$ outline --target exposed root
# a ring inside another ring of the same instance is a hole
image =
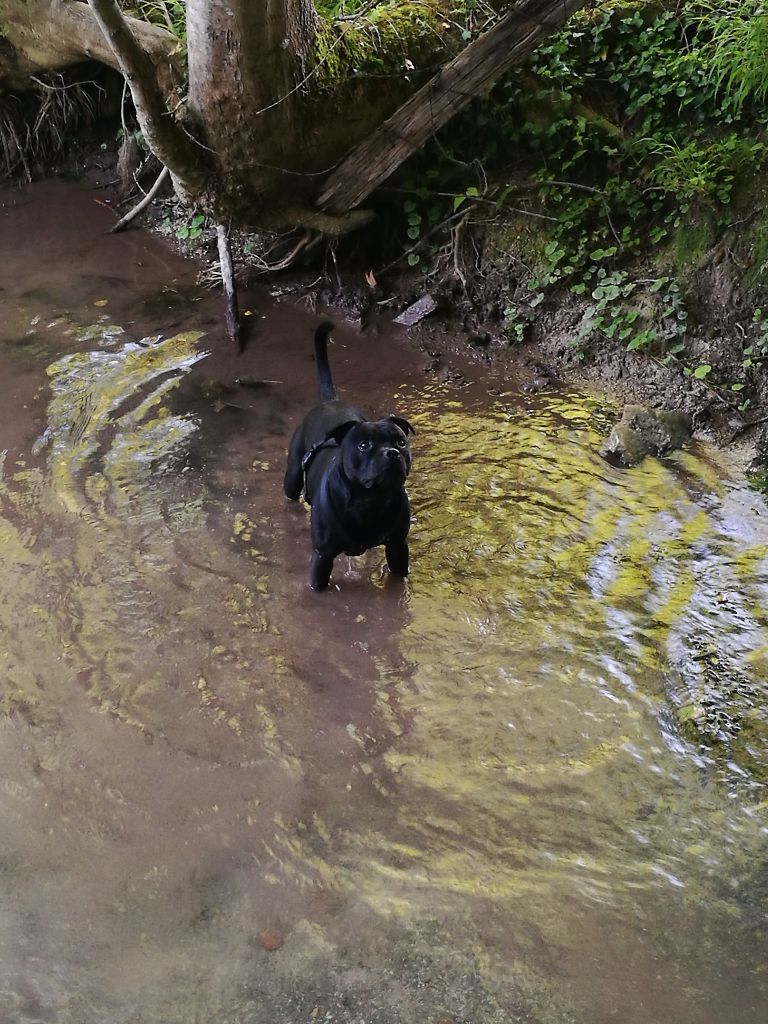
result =
[[[83,126],[93,122],[97,114],[99,95],[103,90],[94,81],[78,82],[67,82],[63,74],[53,73],[45,79],[32,76],[33,88],[24,94],[11,95],[4,98],[4,109],[0,115],[0,178],[21,178],[31,182],[35,165],[51,163],[63,156],[72,139]]]
[[[295,243],[288,253],[274,260],[271,255],[277,248],[281,248],[287,235],[274,236],[270,242],[266,242],[261,253],[255,252],[249,247],[238,246],[238,265],[235,275],[237,282],[242,284],[254,275],[270,274],[286,269],[292,265],[300,253],[311,250],[321,241],[322,235],[307,230]],[[201,274],[199,279],[206,287],[219,287],[222,279],[219,264],[211,264]],[[234,235],[236,244],[242,236]]]
[[[293,263],[301,251],[307,249],[311,249],[319,241],[320,235],[318,234],[313,237],[313,231],[307,230],[298,241],[294,248],[284,257],[277,262],[271,263],[266,259],[257,256],[254,258],[258,273],[271,273],[285,269]]]

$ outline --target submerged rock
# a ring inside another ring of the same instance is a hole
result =
[[[641,405],[627,405],[624,410],[621,420],[615,425],[608,439],[600,451],[601,456],[613,465],[628,467],[636,466],[648,455],[662,455],[679,448],[689,439],[692,433],[692,422],[690,416],[680,411],[653,410]]]

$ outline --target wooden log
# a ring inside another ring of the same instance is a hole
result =
[[[472,42],[365,140],[351,151],[327,179],[316,204],[323,211],[339,214],[357,206],[409,156],[423,145],[432,134],[504,72],[524,59],[542,39],[563,25],[572,13],[584,6],[584,0],[522,0],[491,29]]]

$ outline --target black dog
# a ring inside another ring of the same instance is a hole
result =
[[[302,492],[311,508],[311,529],[313,552],[310,569],[310,585],[315,590],[322,590],[328,585],[335,557],[340,554],[359,555],[376,546],[385,545],[386,560],[392,574],[402,577],[408,575],[409,557],[407,539],[410,523],[410,511],[404,483],[412,464],[407,434],[415,432],[406,419],[395,416],[369,422],[357,408],[338,400],[327,357],[327,339],[334,325],[325,321],[315,331],[314,343],[321,402],[310,411],[296,430],[290,443],[283,490],[289,499],[297,500]]]

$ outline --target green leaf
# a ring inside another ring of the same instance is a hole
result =
[[[414,266],[419,263],[420,257],[415,253],[409,253],[407,259],[409,266]]]
[[[708,364],[700,364],[693,372],[693,376],[697,379],[702,379],[706,377],[712,370],[712,366]]]

